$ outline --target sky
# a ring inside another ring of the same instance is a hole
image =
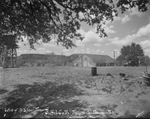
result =
[[[120,54],[120,49],[125,45],[129,45],[133,42],[141,45],[144,51],[145,55],[146,55],[150,56],[150,6],[148,11],[143,13],[139,12],[138,12],[137,8],[132,8],[132,12],[128,11],[126,13],[122,14],[115,18],[113,22],[106,21],[105,30],[109,37],[101,38],[97,35],[95,31],[95,27],[93,27],[89,26],[84,23],[81,23],[81,28],[78,32],[82,34],[84,37],[83,41],[78,41],[80,40],[75,41],[76,47],[71,48],[67,49],[64,47],[60,45],[56,45],[54,41],[54,40],[48,43],[40,43],[40,45],[35,45],[36,50],[30,49],[29,45],[26,39],[24,42],[20,42],[18,43],[19,47],[18,51],[17,49],[18,55],[25,54],[37,53],[40,54],[52,53],[52,52],[59,55],[68,55],[80,53],[96,54],[103,55],[108,55],[113,58],[114,58],[114,52],[115,54],[115,58],[119,56]]]

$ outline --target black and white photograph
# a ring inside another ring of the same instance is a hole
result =
[[[119,118],[150,118],[150,0],[0,0],[0,118],[15,118],[24,119],[52,118],[96,118],[100,119]]]

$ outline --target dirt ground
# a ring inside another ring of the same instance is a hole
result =
[[[91,76],[91,68],[67,67],[21,67],[23,68],[5,69],[0,69],[0,111],[3,113],[0,113],[0,117],[7,118],[48,118],[52,117],[73,118],[81,117],[86,118],[122,118],[150,117],[150,86],[147,86],[145,80],[142,76],[142,72],[145,71],[145,67],[101,67],[97,69],[98,76]],[[125,73],[127,80],[123,80],[123,78],[119,76],[119,73]],[[112,75],[107,75],[109,73]],[[147,68],[150,69],[150,67]]]

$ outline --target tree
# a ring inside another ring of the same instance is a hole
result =
[[[99,34],[101,38],[107,36],[103,27],[102,26],[106,20],[114,21],[112,19],[120,13],[124,13],[125,11],[134,7],[137,7],[140,12],[145,12],[147,9],[147,5],[149,4],[149,0],[117,0],[119,1],[111,0],[0,0],[0,6],[1,12],[0,16],[1,22],[0,31],[0,36],[5,35],[12,34],[16,34],[17,40],[21,40],[21,36],[25,36],[28,38],[31,48],[33,48],[34,43],[38,43],[39,39],[46,43],[51,41],[53,35],[56,35],[58,45],[60,43],[67,48],[69,48],[75,45],[72,39],[78,39],[82,40],[83,38],[78,31],[81,25],[81,22],[85,22],[89,25],[96,26],[98,35]],[[2,44],[1,41],[2,37],[0,37],[0,44]]]
[[[3,35],[2,38],[0,46],[0,64],[2,67],[6,67],[10,65],[11,63],[11,67],[14,67],[15,64],[14,63],[16,60],[16,56],[17,58],[16,53],[16,49],[19,48],[17,44],[16,37],[16,35]]]
[[[15,49],[19,48],[18,44],[17,46],[16,35],[3,35],[2,38],[2,40],[1,40],[3,44],[4,47],[4,45],[7,46],[7,49]]]
[[[141,60],[142,58],[140,57],[144,57],[144,52],[142,48],[139,44],[133,43],[130,45],[124,46],[122,47],[120,52],[121,54],[117,59],[118,61],[126,64],[127,65],[135,66],[139,66],[139,64],[143,63],[143,60]]]
[[[145,66],[146,68],[146,73],[147,71],[147,66],[150,66],[150,60],[149,56],[145,55],[147,56],[140,57],[140,64],[141,66]]]
[[[146,55],[146,56],[141,57],[141,65],[144,66],[150,66],[150,57]]]

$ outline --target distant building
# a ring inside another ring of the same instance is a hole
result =
[[[49,54],[23,54],[18,57],[18,62],[16,63],[20,66],[62,66],[66,65],[67,59],[67,57],[63,55],[59,55],[51,54],[47,55]]]
[[[73,66],[72,65],[81,67],[85,67],[102,66],[113,66],[114,64],[114,59],[109,56],[105,55],[86,54],[73,54],[69,56],[59,55],[54,55],[38,54],[23,54],[19,56],[17,60],[18,61],[17,64],[19,66],[67,66],[65,65],[69,66]]]
[[[74,67],[75,66],[83,67],[87,67],[102,66],[114,66],[115,60],[109,56],[105,55],[101,55],[89,54],[75,54],[74,57],[76,56],[76,58],[73,62]]]

